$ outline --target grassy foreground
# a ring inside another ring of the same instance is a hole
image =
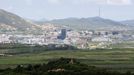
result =
[[[126,71],[130,70],[128,71],[133,71],[134,69],[134,49],[115,49],[103,50],[100,49],[96,50],[72,50],[74,51],[70,50],[66,50],[52,51],[45,51],[41,53],[25,54],[9,56],[0,56],[0,68],[4,68],[4,67],[8,68],[7,67],[19,64],[31,64],[46,63],[50,60],[53,59],[57,59],[61,57],[69,58],[73,58],[77,59],[81,62],[86,64],[95,66],[100,67],[101,67],[111,70]]]
[[[106,69],[100,68],[98,68],[94,66],[90,66],[86,64],[84,64],[80,62],[76,59],[70,58],[58,58],[60,59],[51,60],[47,63],[39,64],[35,64],[23,65],[19,65],[16,67],[12,69],[13,68],[4,69],[0,69],[0,75],[134,75],[134,73],[133,73],[129,71],[125,72],[126,73],[115,71],[110,71]]]

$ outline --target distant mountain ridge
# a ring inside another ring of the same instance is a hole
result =
[[[59,19],[54,20],[45,22],[47,23],[51,23],[57,25],[63,26],[67,26],[71,28],[82,30],[86,30],[84,29],[89,30],[93,29],[97,30],[95,29],[100,30],[110,30],[108,29],[115,30],[122,30],[127,28],[126,25],[119,22],[114,21],[109,19],[105,19],[100,17],[91,17],[89,18],[73,18]]]
[[[96,17],[84,18],[73,18],[57,19],[49,21],[34,22],[24,19],[21,17],[17,15],[6,11],[2,9],[0,9],[0,31],[3,30],[3,31],[6,30],[24,30],[22,31],[29,30],[37,30],[37,31],[42,29],[43,28],[39,25],[48,25],[50,24],[56,26],[63,27],[67,27],[72,29],[81,30],[125,30],[130,28],[132,27],[128,27],[130,26],[124,24],[124,23],[117,22],[109,19],[105,19],[100,17]]]
[[[124,21],[121,21],[122,24],[126,24],[128,26],[133,26],[134,28],[134,20],[128,20]]]

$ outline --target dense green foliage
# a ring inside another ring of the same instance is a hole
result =
[[[89,66],[85,64],[82,64],[75,59],[69,58],[61,58],[58,60],[52,60],[50,61],[46,64],[38,64],[34,65],[28,64],[30,65],[19,65],[15,68],[13,69],[7,68],[9,69],[0,70],[0,75],[134,75],[134,74],[133,74],[130,72],[123,73],[117,72],[111,72],[104,69],[93,67],[95,66]]]

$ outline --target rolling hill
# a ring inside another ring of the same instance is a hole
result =
[[[134,28],[134,20],[128,20],[124,21],[121,21],[122,24],[125,24],[129,26],[133,26]]]
[[[91,17],[89,18],[73,18],[59,19],[54,20],[50,21],[46,21],[45,23],[50,23],[61,26],[65,26],[75,29],[82,30],[86,30],[84,29],[89,30],[125,30],[129,28],[129,27],[126,26],[126,25],[119,22],[114,21],[109,19],[105,19],[100,17]]]
[[[114,21],[109,19],[105,19],[100,17],[96,17],[82,18],[73,18],[57,19],[49,21],[46,21],[42,22],[42,20],[40,24],[40,22],[37,23],[36,21],[37,24],[34,23],[36,22],[32,22],[22,18],[22,17],[19,16],[10,12],[8,12],[2,9],[0,9],[0,31],[11,30],[21,30],[23,31],[28,30],[32,30],[37,31],[43,28],[38,24],[48,25],[49,24],[57,26],[69,28],[79,30],[125,30],[130,28],[132,27],[130,27],[124,23],[123,24],[119,22]]]

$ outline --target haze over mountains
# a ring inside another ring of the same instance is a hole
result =
[[[36,22],[37,23],[36,25],[34,21],[33,23],[22,18],[17,15],[14,14],[1,9],[0,10],[0,31],[1,29],[4,30],[4,29],[11,30],[27,30],[36,29],[40,28],[37,26],[41,23],[44,24],[44,25],[49,23],[57,26],[57,25],[59,26],[73,28],[71,29],[83,30],[87,29],[88,30],[98,30],[96,29],[103,30],[123,30],[131,28],[128,26],[130,25],[131,27],[134,23],[134,21],[129,21],[125,22],[127,21],[121,22],[123,23],[118,22],[108,19],[101,18],[99,17],[83,18],[74,18],[58,19],[50,21],[46,21]]]
[[[122,30],[127,28],[126,25],[119,22],[114,21],[109,19],[105,19],[100,17],[91,17],[87,18],[73,18],[59,19],[46,22],[46,23],[50,23],[58,25],[63,25],[68,26],[68,27],[82,30],[85,29],[90,30],[94,29],[97,30],[95,29],[104,30],[102,29],[106,30],[110,30],[108,29],[115,30],[120,30],[118,29]]]
[[[134,28],[134,20],[128,20],[124,21],[121,21],[122,24],[125,24],[129,26],[133,26]]]

